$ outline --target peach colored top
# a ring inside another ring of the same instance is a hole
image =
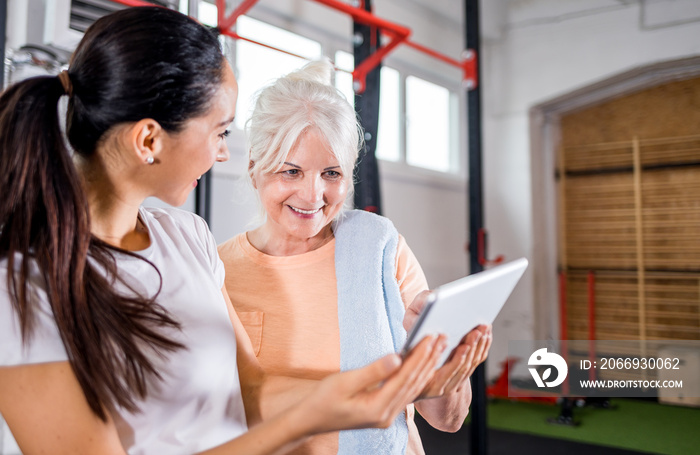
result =
[[[270,374],[313,379],[320,379],[340,370],[340,345],[335,268],[335,239],[315,250],[295,256],[270,256],[255,249],[248,240],[246,234],[241,234],[218,246],[226,271],[225,285],[235,309],[251,339],[256,355],[265,371]],[[425,276],[417,260],[402,236],[399,236],[396,259],[396,275],[404,305],[408,306],[419,292],[428,289]],[[338,432],[314,436],[291,453],[298,455],[333,454],[338,451]],[[406,454],[424,454],[413,418],[414,410],[412,404],[407,410],[409,436]]]

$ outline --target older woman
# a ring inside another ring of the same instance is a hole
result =
[[[353,188],[352,173],[361,142],[355,112],[339,92],[329,84],[332,68],[328,61],[313,62],[261,91],[248,126],[250,149],[249,174],[264,211],[265,220],[258,228],[232,238],[218,247],[226,268],[226,288],[249,336],[262,367],[270,374],[319,379],[337,371],[353,368],[400,348],[424,300],[415,296],[427,289],[426,279],[414,255],[388,219],[365,212],[342,210]],[[465,419],[471,399],[469,376],[486,357],[491,340],[490,327],[480,326],[467,336],[422,394],[415,406],[434,427],[447,431],[457,431]],[[386,430],[359,430],[317,436],[307,442],[294,453],[374,453],[423,453],[413,416],[412,406]]]

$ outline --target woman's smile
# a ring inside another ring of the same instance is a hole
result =
[[[307,210],[296,207],[291,205],[287,205],[291,210],[298,214],[303,218],[312,218],[317,214],[323,209],[323,206],[315,209],[307,209]]]

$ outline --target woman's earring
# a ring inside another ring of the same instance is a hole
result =
[[[154,163],[154,160],[153,156],[148,156],[146,159],[146,163],[150,165]]]

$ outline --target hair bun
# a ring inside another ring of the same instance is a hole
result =
[[[326,85],[331,85],[331,77],[335,67],[327,57],[323,57],[322,59],[310,62],[300,69],[291,73],[286,76],[287,79],[295,81],[311,81]]]

